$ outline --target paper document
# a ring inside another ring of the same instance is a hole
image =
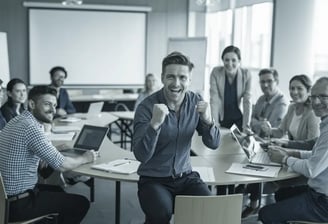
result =
[[[50,141],[72,141],[76,133],[74,132],[69,132],[65,133],[50,133],[50,135],[48,137]]]
[[[244,167],[248,164],[233,163],[232,164],[228,170],[226,170],[226,173],[230,173],[237,174],[254,176],[269,177],[277,177],[281,168],[282,167],[266,166],[262,166],[262,165],[260,166],[265,168],[261,170],[259,169],[252,169],[246,168]]]
[[[137,172],[137,170],[140,164],[140,162],[135,160],[125,159],[118,159],[110,162],[94,165],[91,166],[91,168],[109,172],[123,174],[131,174]]]
[[[67,117],[59,119],[60,122],[64,122],[71,123],[81,121],[81,118],[73,117]]]
[[[205,182],[213,182],[215,181],[214,172],[212,167],[193,167],[192,169],[193,171],[197,171],[200,175],[201,179]]]
[[[53,126],[51,130],[54,133],[60,133],[67,132],[76,131],[80,131],[81,129],[81,127],[75,126]]]

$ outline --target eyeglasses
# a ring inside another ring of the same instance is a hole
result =
[[[274,80],[262,80],[261,79],[260,84],[264,84],[262,85],[266,84],[270,85],[274,82],[276,81]]]
[[[311,99],[309,100],[314,101],[317,97],[321,102],[325,101],[328,101],[328,95],[312,95],[308,97]]]

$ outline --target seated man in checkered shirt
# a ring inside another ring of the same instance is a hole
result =
[[[79,224],[86,214],[90,206],[89,202],[84,196],[69,194],[59,189],[56,190],[43,186],[37,184],[38,176],[37,170],[40,159],[48,164],[56,170],[63,171],[71,170],[82,164],[95,161],[96,153],[92,151],[87,152],[76,158],[66,157],[61,154],[52,144],[45,135],[44,128],[44,124],[52,122],[56,109],[57,102],[56,97],[57,92],[54,88],[47,86],[36,86],[30,90],[28,98],[29,111],[26,111],[12,119],[5,127],[0,134],[0,172],[3,178],[6,192],[10,201],[9,210],[9,222],[15,222],[36,217],[51,213],[59,213],[58,223]]]

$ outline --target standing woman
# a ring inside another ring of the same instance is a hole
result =
[[[1,111],[4,118],[5,118],[6,122],[8,122],[13,118],[21,113],[26,110],[26,105],[25,105],[27,97],[27,88],[25,84],[21,79],[15,78],[11,80],[10,80],[7,85],[7,96],[8,98],[6,103],[1,107]]]
[[[210,100],[212,116],[223,127],[229,128],[235,123],[239,129],[246,133],[251,133],[250,125],[251,117],[251,75],[248,70],[240,67],[241,63],[241,54],[239,48],[231,45],[225,48],[221,56],[224,66],[218,66],[213,69],[210,78]],[[241,109],[241,101],[243,101],[243,106]]]

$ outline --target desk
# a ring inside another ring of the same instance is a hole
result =
[[[242,162],[246,160],[245,155],[236,153],[234,154],[218,154],[214,156],[209,155],[205,156],[199,156],[191,157],[192,166],[208,166],[213,168],[215,180],[211,182],[207,182],[207,184],[212,185],[242,184],[252,183],[256,183],[279,180],[286,179],[298,176],[296,173],[288,173],[285,168],[281,170],[277,178],[271,178],[244,176],[224,173],[228,169],[232,162]],[[120,181],[137,182],[139,178],[137,174],[125,175],[112,173],[91,169],[91,165],[102,163],[118,159],[126,158],[133,159],[134,157],[133,153],[122,149],[108,139],[105,139],[101,147],[100,158],[92,164],[86,164],[74,169],[75,172],[84,175],[116,181],[115,219],[115,223],[120,224]]]
[[[118,120],[114,122],[118,127],[120,130],[120,141],[116,141],[113,143],[120,143],[121,148],[127,149],[127,143],[129,142],[131,143],[133,133],[132,126],[131,128],[133,121],[135,112],[133,111],[117,111],[115,112],[111,112],[112,115],[118,118]]]

